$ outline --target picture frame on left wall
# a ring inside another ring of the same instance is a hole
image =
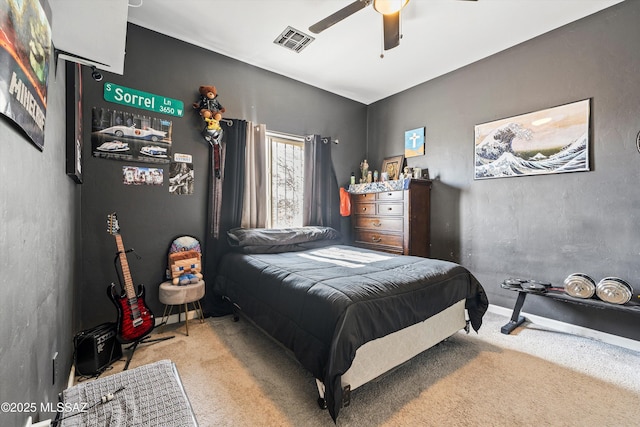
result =
[[[0,66],[0,113],[10,119],[40,151],[44,151],[49,70],[53,68],[53,56],[52,33],[50,24],[52,15],[48,2],[44,1],[5,1],[0,7]]]
[[[65,71],[66,75],[66,173],[77,183],[82,184],[82,172],[83,128],[82,124],[83,120],[82,111],[82,65],[71,62],[66,62]]]

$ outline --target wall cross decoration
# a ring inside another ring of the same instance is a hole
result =
[[[425,154],[425,127],[415,129],[406,131],[405,134],[405,158],[419,156]]]

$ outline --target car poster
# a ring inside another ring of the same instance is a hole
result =
[[[172,122],[168,120],[117,110],[93,107],[92,112],[92,132],[91,136],[92,152],[94,157],[116,160],[131,161],[160,164],[169,164],[171,156],[171,148]]]
[[[169,186],[169,193],[179,195],[192,195],[194,188],[194,170],[192,160],[192,156],[187,154],[175,153],[174,158],[170,165]]]
[[[38,0],[25,0],[23,1],[0,1],[0,113],[14,121],[41,151],[44,147],[44,133],[47,98],[47,83],[52,54],[51,29],[47,15],[50,11],[46,2],[47,12]]]

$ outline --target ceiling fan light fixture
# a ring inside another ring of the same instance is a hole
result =
[[[408,4],[409,0],[373,0],[373,6],[375,10],[383,15],[393,14],[398,12]]]

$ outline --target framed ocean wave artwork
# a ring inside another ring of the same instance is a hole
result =
[[[474,180],[482,179],[589,171],[590,99],[579,101],[534,112],[481,124],[475,126],[475,155]]]

